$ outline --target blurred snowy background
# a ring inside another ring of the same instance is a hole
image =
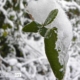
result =
[[[55,78],[53,74],[49,64],[47,60],[45,55],[44,46],[43,37],[42,37],[38,34],[30,33],[26,33],[22,32],[22,30],[23,26],[30,22],[32,22],[31,21],[27,13],[26,6],[27,8],[27,0],[0,0],[0,80],[55,80]],[[67,71],[65,76],[65,80],[80,80],[80,0],[58,0],[59,4],[64,10],[68,16],[73,26],[73,38],[71,46],[68,52],[70,56],[67,67]]]

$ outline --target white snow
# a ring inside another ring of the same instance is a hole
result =
[[[59,10],[59,12],[55,20],[51,25],[51,26],[48,25],[50,28],[55,26],[58,27],[59,33],[58,31],[59,36],[57,37],[61,38],[57,41],[60,41],[60,43],[58,43],[62,46],[61,48],[65,53],[64,46],[67,47],[68,47],[69,44],[71,39],[72,34],[72,30],[71,25],[65,14],[65,13],[62,9],[62,8],[66,10],[68,13],[69,9],[78,9],[80,12],[80,5],[79,5],[74,1],[78,1],[79,3],[79,0],[73,0],[69,1],[61,0],[57,0],[59,1],[57,2],[61,4],[61,8],[57,3],[56,0],[17,0],[15,7],[19,4],[20,4],[20,11],[18,12],[14,10],[12,9],[14,8],[10,8],[7,10],[5,10],[3,6],[6,5],[6,1],[9,1],[12,6],[13,6],[13,0],[4,0],[0,0],[0,11],[2,11],[5,16],[6,19],[5,19],[4,23],[7,23],[11,25],[13,27],[9,29],[9,28],[5,30],[10,34],[8,34],[6,43],[8,43],[8,45],[12,51],[9,54],[9,55],[4,58],[1,57],[2,61],[3,61],[7,64],[8,62],[8,66],[7,67],[2,63],[0,67],[0,75],[2,75],[6,76],[11,80],[46,80],[55,80],[55,78],[52,72],[49,64],[46,58],[44,49],[44,45],[43,38],[42,38],[38,41],[34,41],[33,37],[30,38],[32,39],[27,39],[27,33],[23,33],[22,30],[25,21],[27,21],[27,20],[31,22],[31,20],[23,16],[24,12],[27,12],[28,9],[29,13],[31,13],[35,20],[41,23],[43,23],[45,20],[50,11],[56,8],[60,9]],[[64,80],[80,80],[80,45],[80,22],[76,26],[76,21],[80,21],[79,15],[75,15],[71,14],[71,15],[75,16],[70,20],[73,25],[74,25],[73,30],[73,35],[78,38],[74,41],[72,43],[68,52],[70,57],[69,58],[67,66],[66,74]],[[23,53],[23,57],[16,57],[17,52],[16,51],[15,47],[12,45],[18,45],[19,50]],[[13,74],[13,72],[17,72],[18,71],[22,73],[22,77],[18,78],[15,78]],[[28,1],[28,7],[26,7],[23,5],[23,1],[27,2]],[[4,30],[0,28],[0,38],[3,34]],[[9,18],[11,15],[14,16],[14,20],[10,20]],[[44,71],[45,74],[43,74],[37,73],[40,71]],[[13,30],[18,27],[20,29],[17,31]],[[62,63],[60,58],[60,62],[63,64],[63,62],[64,58],[63,58],[62,61]],[[64,56],[63,54],[62,54],[58,56],[60,56],[64,57]],[[20,24],[16,25],[17,24],[16,22],[20,22]],[[0,50],[2,46],[0,44]],[[7,80],[5,78],[5,76],[3,80]],[[62,43],[61,43],[61,39],[62,41]],[[14,33],[13,35],[11,34]],[[49,73],[48,71],[49,68]],[[0,52],[1,54],[1,50]],[[45,3],[46,2],[48,3]],[[55,6],[56,5],[58,6]],[[38,7],[35,7],[36,6]],[[16,20],[17,18],[17,21]]]
[[[63,65],[64,65],[66,61],[65,62],[65,58],[68,58],[68,53],[65,51],[67,51],[69,46],[72,39],[72,26],[69,20],[68,19],[68,18],[63,10],[59,5],[57,2],[58,1],[52,0],[40,0],[36,1],[34,0],[30,0],[28,3],[27,9],[34,19],[36,21],[42,24],[46,19],[51,10],[58,9],[58,14],[54,21],[49,25],[48,24],[47,28],[51,28],[56,27],[58,28],[58,39],[56,45],[56,49],[60,49],[61,51],[59,54],[59,60],[62,66]]]
[[[15,66],[17,63],[17,61],[14,57],[13,59],[9,59],[7,62],[12,66]]]

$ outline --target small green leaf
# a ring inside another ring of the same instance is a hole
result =
[[[57,34],[54,29],[54,28],[50,30],[48,36],[47,34],[47,38],[46,36],[44,40],[45,45],[45,49],[46,55],[48,59],[52,69],[57,79],[62,80],[62,79],[64,75],[65,74],[61,71],[59,70],[61,70],[63,66],[61,65],[60,65],[58,57],[58,51],[55,49],[56,45],[55,44],[57,40]]]
[[[0,27],[1,29],[4,23],[5,17],[5,15],[3,14],[4,13],[0,11]]]
[[[5,24],[3,24],[2,28],[5,30],[9,27]]]
[[[44,27],[40,27],[42,28],[39,28],[39,32],[41,36],[45,37],[45,34],[47,30],[48,29]]]
[[[32,22],[24,26],[24,28],[22,30],[25,32],[36,32],[34,33],[38,32],[39,28],[40,25],[41,27],[41,25],[33,21]]]
[[[4,31],[3,34],[3,35],[5,38],[8,34],[8,32]]]
[[[5,24],[4,23],[2,27],[5,31],[7,28],[12,28],[10,24],[6,23]]]
[[[56,10],[52,10],[45,21],[43,25],[45,26],[49,24],[53,21],[54,21],[54,20],[56,17],[58,13],[58,9],[54,9]]]
[[[9,18],[10,20],[14,20],[14,16],[12,14]]]

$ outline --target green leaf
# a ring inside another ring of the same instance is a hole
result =
[[[3,35],[5,38],[8,34],[8,32],[4,31],[3,34]]]
[[[48,29],[44,27],[40,27],[42,28],[39,28],[39,32],[41,36],[45,37],[45,34]]]
[[[38,32],[39,28],[40,25],[41,27],[41,25],[33,21],[32,22],[24,26],[24,28],[22,30],[25,32],[36,32],[34,33]]]
[[[1,29],[4,23],[5,17],[5,15],[3,14],[4,13],[0,11],[0,27]]]
[[[50,64],[53,71],[55,75],[58,80],[62,80],[62,79],[64,75],[65,74],[61,71],[59,70],[61,70],[63,66],[61,65],[60,65],[58,57],[58,53],[56,49],[55,50],[56,45],[55,44],[57,40],[57,34],[54,29],[54,28],[50,30],[49,33],[50,34],[47,34],[44,40],[45,45],[45,49],[46,55]]]
[[[10,24],[6,23],[5,24],[4,23],[2,27],[5,31],[7,28],[12,28]]]
[[[56,10],[52,10],[45,21],[43,25],[45,26],[49,24],[53,21],[54,21],[54,20],[58,13],[58,9],[54,9]]]
[[[14,20],[14,16],[12,14],[9,18],[10,20]]]
[[[5,44],[2,44],[1,49],[0,47],[1,53],[0,54],[3,58],[7,56],[9,54],[9,50],[10,48],[7,43],[3,43]]]

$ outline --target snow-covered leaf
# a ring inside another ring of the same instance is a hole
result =
[[[56,17],[58,13],[58,9],[54,9],[56,10],[52,10],[49,14],[43,25],[45,26],[49,24],[53,21],[54,21],[54,20]]]
[[[55,44],[57,40],[57,34],[55,32],[54,28],[50,30],[49,35],[46,36],[44,40],[45,44],[45,49],[46,55],[48,59],[52,69],[57,79],[58,78],[60,80],[63,78],[63,72],[59,70],[62,68],[62,67],[59,62],[58,55],[58,53],[56,49],[55,48],[56,45]]]

